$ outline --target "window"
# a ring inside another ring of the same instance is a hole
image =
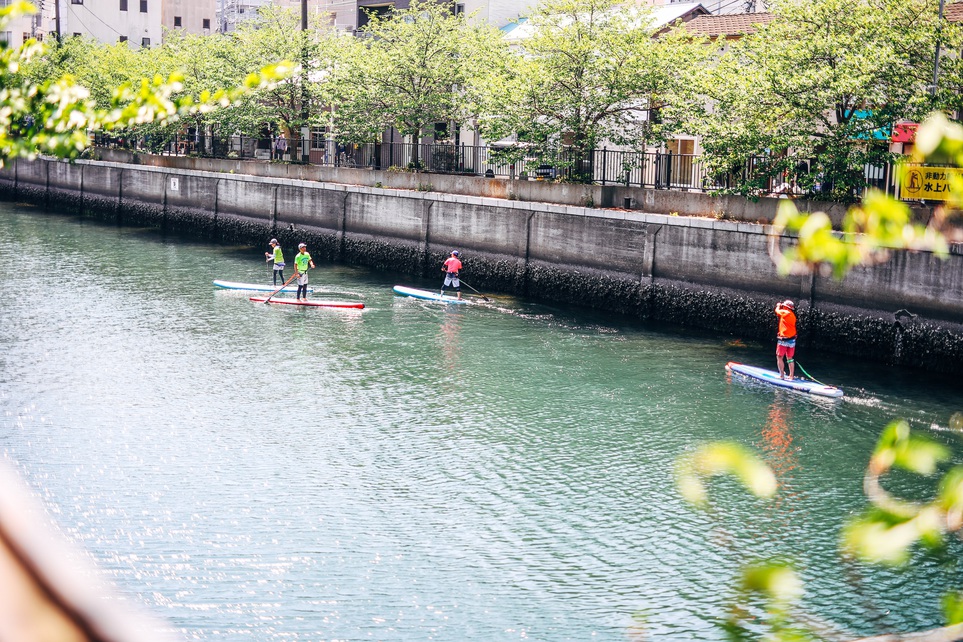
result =
[[[0,33],[0,44],[5,45],[10,45],[12,41],[12,31],[4,31]]]
[[[128,0],[119,0],[119,7],[120,11],[128,11]]]
[[[674,154],[685,155],[694,155],[694,139],[673,139],[666,142],[666,146],[667,150]]]
[[[82,36],[83,35],[79,32],[73,32],[73,37],[78,37],[78,38]]]
[[[465,10],[465,4],[463,3],[456,3],[455,5],[455,9],[454,11],[455,15],[464,14]]]
[[[119,38],[119,42],[123,43],[128,41],[128,37],[124,35],[121,35]]]
[[[71,0],[71,4],[78,5],[82,5],[84,4],[83,0]]]
[[[363,28],[369,21],[370,16],[375,15],[373,16],[385,17],[391,14],[394,7],[393,3],[388,4],[358,6],[358,29]]]
[[[25,42],[31,38],[31,36],[29,32],[23,32],[22,36],[23,42]]]
[[[148,11],[148,1],[146,0],[140,0],[140,12],[143,13],[147,13]]]
[[[175,16],[174,19],[174,27],[181,27],[182,25],[182,17],[180,16]]]
[[[327,127],[316,128],[311,129],[311,149],[318,150],[324,150],[327,138]]]
[[[209,18],[205,18],[202,22],[202,28],[206,30],[209,30],[211,26],[211,21]]]
[[[149,48],[151,43],[150,38],[145,37],[143,38],[142,39],[141,46],[147,48]]]

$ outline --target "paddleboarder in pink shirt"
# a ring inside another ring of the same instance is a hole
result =
[[[458,257],[460,253],[456,250],[452,250],[450,257],[443,264],[442,270],[446,272],[446,276],[443,284],[441,288],[440,294],[443,295],[447,286],[453,286],[457,294],[457,298],[461,299],[459,272],[462,267],[462,264]]]

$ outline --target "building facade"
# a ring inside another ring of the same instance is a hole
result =
[[[44,0],[41,4],[40,12],[34,19],[34,37],[54,38],[58,28],[63,37],[78,36],[87,36],[104,43],[128,42],[134,47],[150,47],[162,43],[165,29],[182,29],[193,34],[208,34],[216,31],[216,0]]]
[[[41,0],[34,0],[33,4],[38,5],[38,13],[31,16],[25,16],[12,20],[0,33],[0,41],[14,48],[20,47],[24,42],[32,38],[43,41],[44,35],[42,6],[46,4]],[[11,5],[13,0],[0,0],[0,9]],[[52,5],[49,0],[45,3]]]
[[[272,5],[294,10],[300,14],[303,0],[218,0],[217,10],[219,30],[223,33],[228,33],[236,29],[238,25],[255,16],[261,7]],[[354,21],[355,0],[306,0],[306,5],[309,15],[329,14],[333,23],[339,28],[347,30],[353,29]]]

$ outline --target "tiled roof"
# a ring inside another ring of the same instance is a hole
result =
[[[694,34],[712,37],[743,36],[755,32],[755,26],[768,23],[774,18],[772,13],[757,13],[710,15],[697,16],[685,24],[685,28]],[[959,5],[963,8],[963,1]]]
[[[653,8],[650,12],[642,14],[650,28],[657,29],[661,27],[668,29],[670,25],[680,20],[684,22],[690,21],[693,17],[703,15],[708,13],[699,0],[685,3],[673,3]],[[519,43],[532,36],[533,27],[528,17],[521,17],[500,28],[506,40],[510,43]]]
[[[755,33],[755,25],[766,24],[775,17],[770,13],[761,12],[755,13],[712,15],[705,15],[697,16],[684,25],[691,33],[713,37],[735,37]],[[944,8],[944,17],[948,22],[957,23],[963,23],[963,1],[946,4]]]
[[[955,2],[944,6],[944,18],[950,22],[963,22],[963,2]]]
[[[687,23],[693,16],[704,15],[709,13],[699,1],[685,3],[672,3],[659,6],[653,7],[652,12],[652,27],[660,27],[670,25],[680,19]]]

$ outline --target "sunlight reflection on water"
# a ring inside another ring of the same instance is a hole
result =
[[[243,293],[214,292],[211,279],[269,282],[258,249],[195,245],[143,231],[99,225],[2,206],[0,215],[0,281],[7,296],[0,317],[0,447],[42,496],[65,532],[83,544],[118,585],[192,639],[621,640],[641,631],[653,639],[722,639],[714,625],[737,566],[750,557],[782,554],[800,560],[810,609],[859,633],[917,629],[938,624],[941,590],[961,580],[958,569],[925,562],[916,576],[861,567],[858,587],[834,554],[842,517],[861,508],[861,470],[882,426],[895,414],[910,416],[915,426],[946,425],[952,410],[944,392],[911,376],[874,379],[870,368],[813,356],[806,360],[853,396],[830,405],[726,378],[722,367],[729,359],[767,364],[771,347],[731,337],[691,336],[644,329],[630,321],[499,297],[494,304],[448,308],[391,295],[392,277],[341,266],[320,266],[311,277],[319,296],[362,296],[364,311],[293,309],[252,304]],[[757,448],[778,474],[780,494],[770,505],[757,503],[724,481],[714,489],[717,521],[684,507],[673,486],[672,463],[695,443],[728,438]],[[24,257],[43,257],[55,247],[57,270],[24,270]],[[879,607],[878,622],[847,607],[854,593]]]

